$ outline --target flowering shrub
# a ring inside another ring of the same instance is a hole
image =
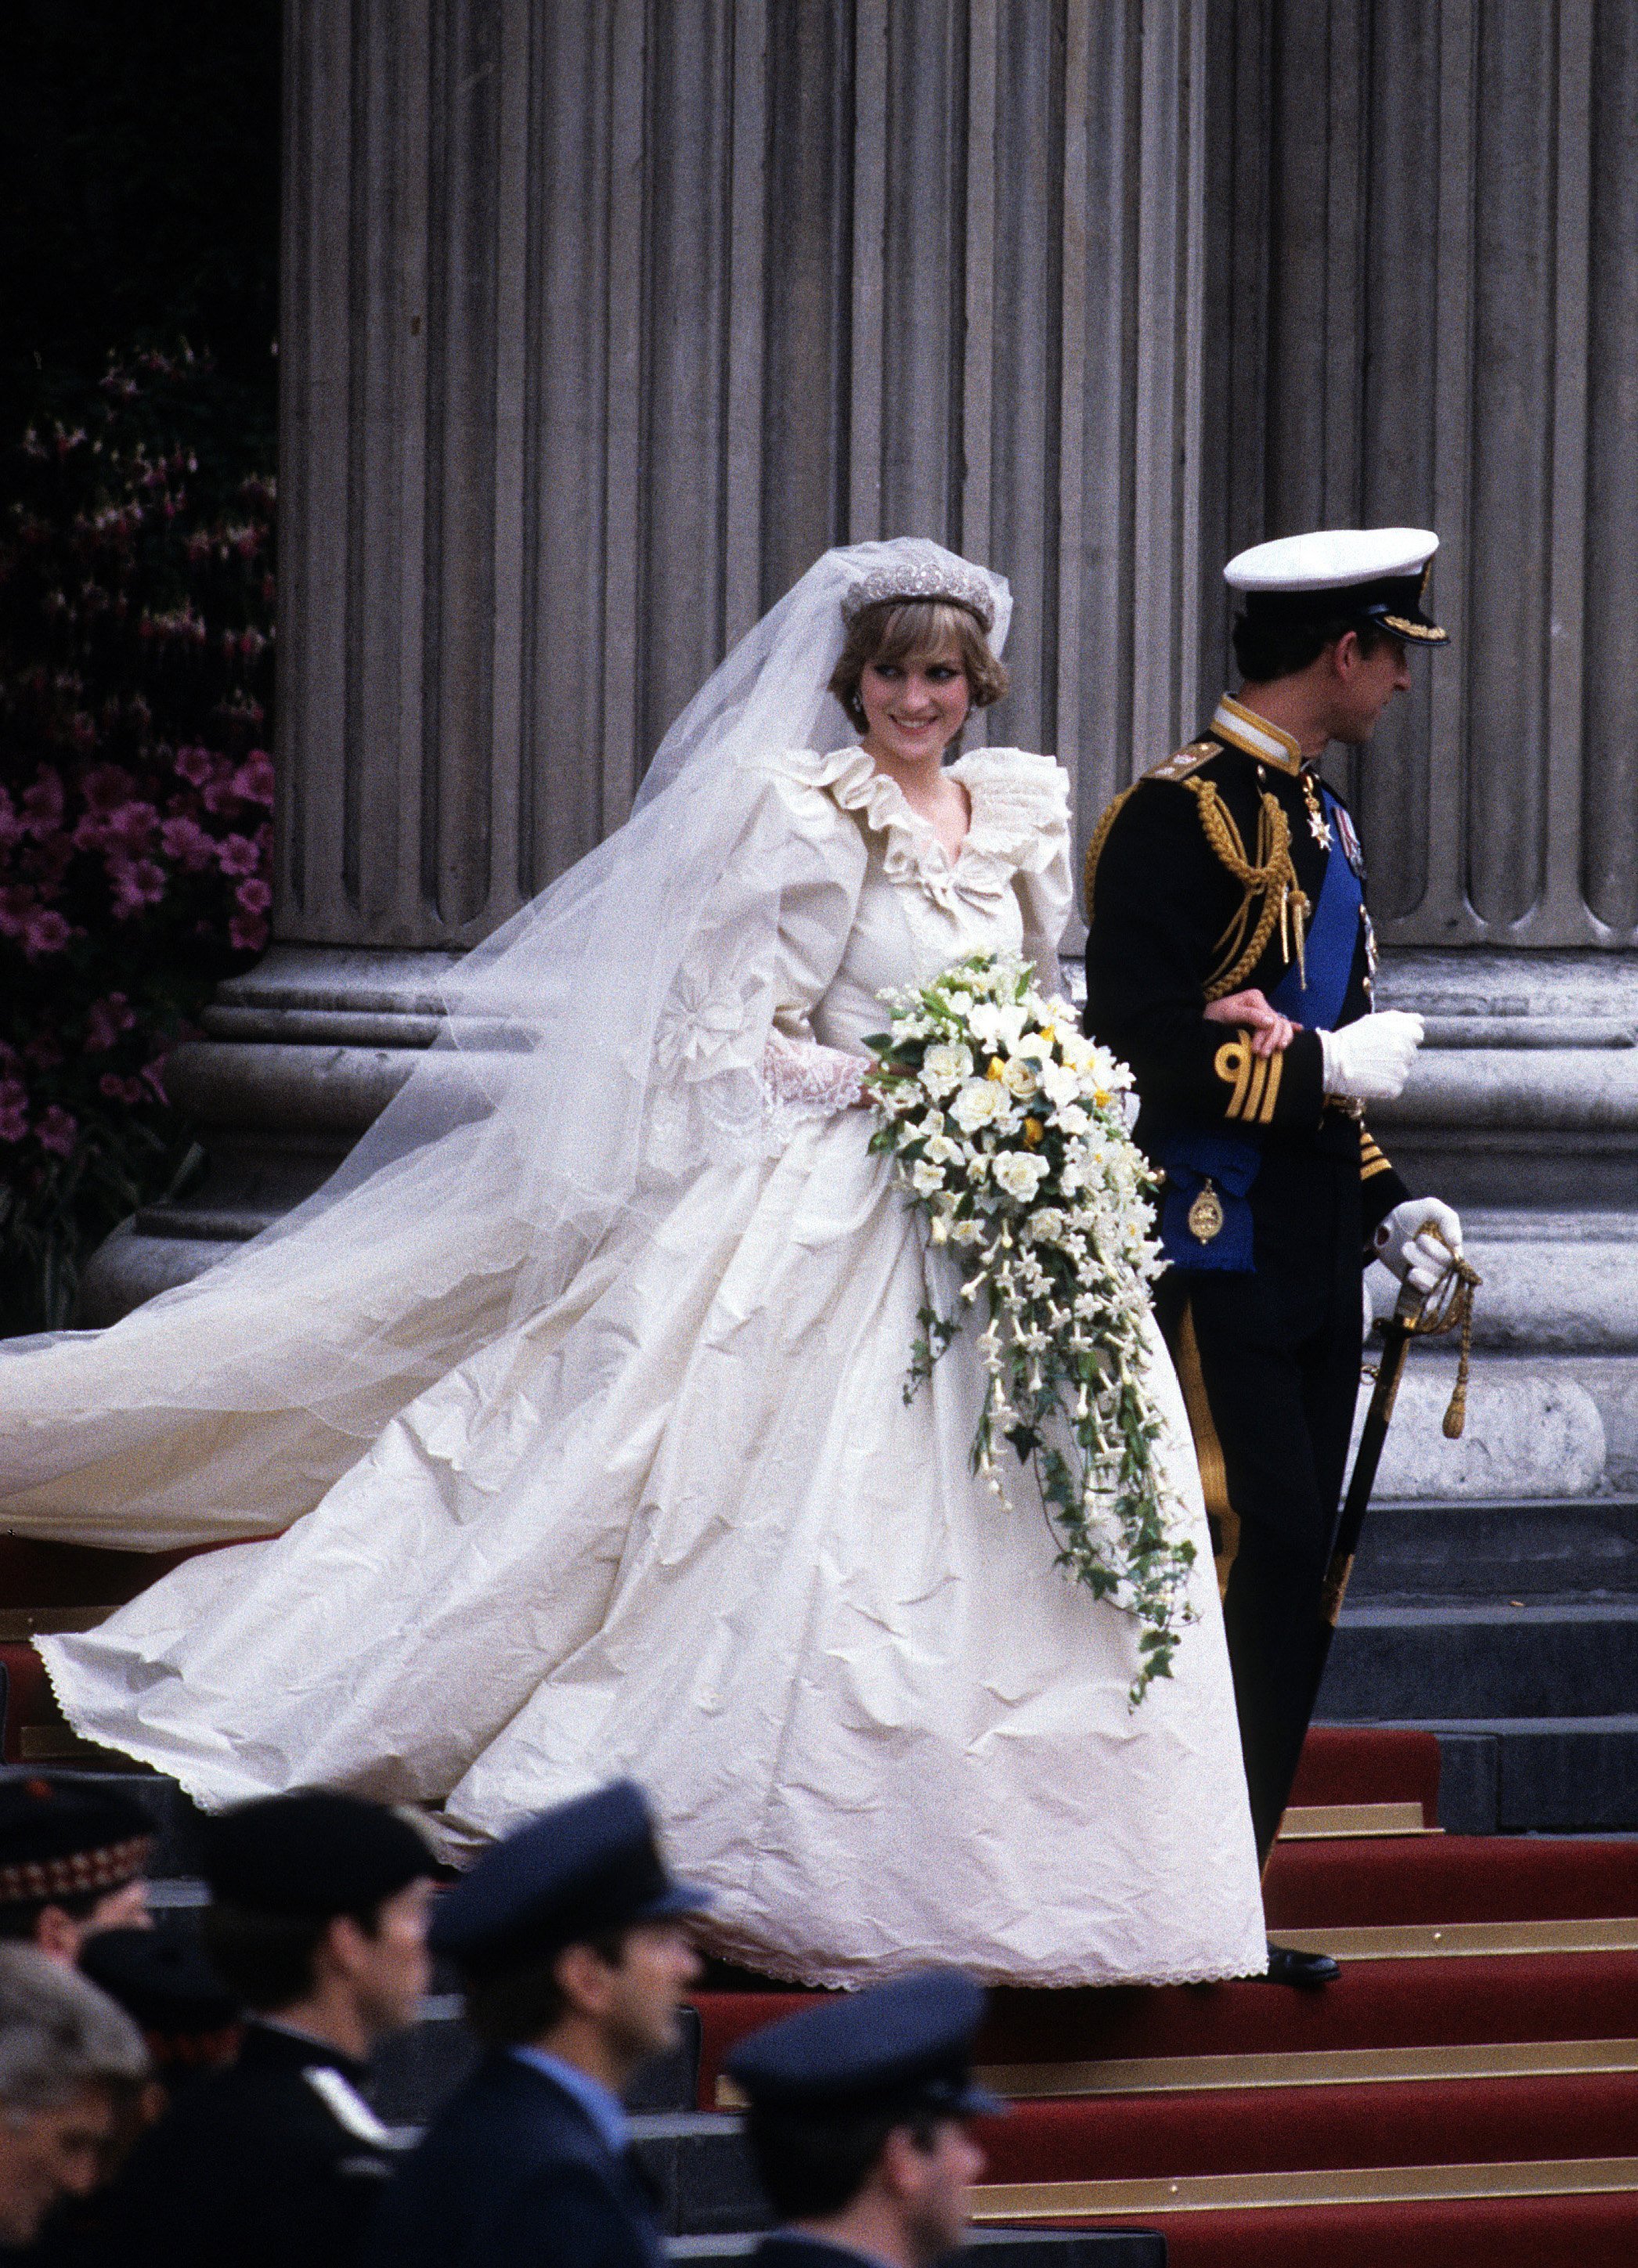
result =
[[[116,360],[96,389],[55,401],[11,453],[0,549],[0,1330],[58,1326],[70,1318],[80,1259],[122,1217],[172,1187],[188,1153],[185,1131],[166,1094],[164,1057],[218,982],[268,941],[273,768],[268,754],[273,632],[272,480],[241,475],[213,438],[208,363],[185,350]]]
[[[896,1182],[926,1221],[931,1245],[952,1248],[962,1275],[951,1313],[924,1307],[904,1391],[909,1400],[963,1327],[963,1308],[985,1314],[977,1342],[987,1383],[972,1447],[972,1468],[1006,1506],[1001,1441],[1033,1467],[1061,1570],[1132,1615],[1138,1630],[1134,1705],[1155,1678],[1167,1676],[1186,1621],[1194,1547],[1177,1523],[1155,1453],[1164,1425],[1149,1382],[1149,1292],[1161,1262],[1152,1233],[1152,1173],[1127,1131],[1120,1098],[1133,1085],[1129,1070],[1081,1034],[1072,1005],[1037,991],[1030,962],[982,952],[957,962],[928,984],[884,993],[892,1028],[866,1042],[874,1052],[873,1148],[891,1156]]]

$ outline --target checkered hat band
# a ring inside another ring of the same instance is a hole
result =
[[[114,1889],[128,1882],[144,1869],[153,1839],[144,1835],[97,1849],[0,1867],[0,1904],[14,1904]]]

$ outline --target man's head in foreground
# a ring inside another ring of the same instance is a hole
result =
[[[879,1987],[818,2004],[747,2038],[727,2058],[727,2073],[748,2099],[747,2137],[760,2180],[779,2220],[801,2234],[874,2257],[895,2268],[921,2268],[960,2244],[966,2220],[966,2191],[984,2172],[985,2154],[970,2129],[975,2117],[1002,2114],[1006,2105],[971,2081],[970,2056],[985,2003],[982,1989],[959,1970],[925,1970]]]
[[[72,1967],[87,1939],[100,1930],[144,1925],[147,1920],[145,1871],[152,1843],[152,1825],[139,1804],[116,1789],[91,1780],[18,1772],[0,1779],[0,1941],[30,1944],[49,1958]]]
[[[385,1807],[343,1793],[314,1789],[245,1804],[209,1822],[204,1836],[203,1871],[213,1896],[201,1925],[205,1951],[225,1987],[247,2009],[305,2032],[362,2062],[378,2040],[412,2023],[431,1977],[426,1933],[432,1892],[433,1858],[417,1830]]]
[[[0,1945],[0,2242],[17,2246],[33,2243],[50,2210],[65,2198],[86,2196],[99,2185],[122,2113],[142,2088],[148,2065],[140,2035],[127,2015],[92,1983],[31,1946]]]
[[[547,1811],[499,1843],[441,1900],[432,1929],[432,1947],[455,1962],[466,1983],[468,2025],[491,2046],[534,2048],[572,2065],[617,2094],[639,2067],[677,2045],[681,2000],[699,1973],[688,1919],[711,1904],[709,1892],[671,1877],[659,1852],[647,1802],[634,1784],[622,1781]]]

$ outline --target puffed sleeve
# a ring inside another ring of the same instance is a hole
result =
[[[960,762],[958,775],[983,792],[977,799],[967,858],[989,863],[1007,874],[1022,911],[1022,953],[1035,963],[1043,990],[1054,991],[1061,982],[1058,952],[1073,903],[1069,783],[1066,770],[1053,757],[1019,749],[1000,747],[977,751]]]
[[[773,1010],[761,1069],[765,1147],[779,1149],[804,1120],[834,1115],[860,1102],[867,1058],[824,1045],[813,1036],[810,1013],[837,974],[852,925],[867,864],[864,839],[857,824],[828,792],[822,767],[800,751],[780,759],[770,770],[772,791],[787,814],[794,847],[781,886],[773,987]]]

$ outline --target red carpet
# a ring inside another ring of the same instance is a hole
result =
[[[1596,1922],[1638,1948],[1638,1843],[1565,1838],[1357,1837],[1282,1843],[1267,1874],[1266,1902],[1273,1931],[1485,1924],[1516,1949],[1450,1957],[1351,1959],[1336,1986],[1306,1994],[1252,1983],[1197,1988],[996,1992],[978,2054],[1018,2107],[982,2135],[991,2161],[976,2205],[987,2223],[1161,2228],[1176,2268],[1430,2268],[1481,2260],[1490,2268],[1630,2268],[1638,2259],[1638,1950],[1529,1950],[1533,1936]],[[1419,1802],[1428,1824],[1436,1817],[1438,1748],[1431,1734],[1319,1727],[1310,1740],[1294,1801],[1305,1807]],[[720,1970],[699,1998],[704,2038],[702,2102],[715,2103],[720,2060],[734,2040],[803,1997]],[[1124,2184],[1122,2193],[1067,2194],[1062,2185]]]

